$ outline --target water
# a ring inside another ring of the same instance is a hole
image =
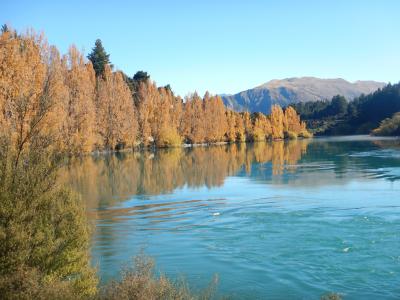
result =
[[[363,137],[350,137],[323,138],[290,142],[258,143],[251,145],[216,146],[205,148],[160,150],[154,153],[136,153],[89,157],[73,163],[64,174],[65,180],[82,194],[89,209],[89,216],[96,226],[93,241],[92,254],[103,281],[118,276],[118,270],[142,250],[156,259],[157,266],[161,271],[174,278],[184,275],[192,286],[199,288],[206,286],[215,273],[220,277],[218,293],[240,299],[317,299],[326,292],[332,291],[342,294],[345,299],[400,299],[400,140]]]

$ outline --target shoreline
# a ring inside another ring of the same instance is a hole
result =
[[[263,142],[270,143],[281,141],[287,142],[291,141],[302,140],[320,140],[329,139],[342,141],[343,140],[347,140],[350,138],[354,138],[355,141],[360,140],[395,140],[399,139],[400,141],[400,136],[379,136],[368,134],[354,134],[350,135],[315,135],[311,137],[306,138],[302,137],[294,139],[285,138],[283,139],[270,139],[263,141],[254,141],[232,142],[225,142],[203,143],[192,143],[194,144],[184,143],[179,145],[163,147],[158,147],[154,145],[148,146],[144,146],[142,145],[131,148],[127,148],[119,150],[98,150],[86,153],[81,153],[77,155],[71,155],[71,157],[98,156],[103,155],[124,153],[145,152],[155,152],[159,150],[164,150],[176,148],[188,149],[192,148],[207,147],[220,146],[238,144],[251,144]]]
[[[314,137],[301,137],[294,139],[287,138],[279,139],[270,139],[263,141],[254,141],[232,142],[224,142],[202,143],[192,143],[194,144],[184,143],[179,145],[171,146],[159,147],[154,145],[148,146],[144,146],[142,145],[130,148],[127,148],[119,150],[98,150],[86,153],[82,153],[77,155],[77,157],[89,155],[92,156],[108,154],[128,153],[148,151],[154,152],[160,150],[178,148],[188,149],[191,148],[205,147],[220,146],[238,144],[251,144],[263,142],[270,143],[280,141],[288,142],[286,141],[305,140],[309,140],[315,138]]]

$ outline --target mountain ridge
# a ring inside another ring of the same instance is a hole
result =
[[[305,77],[294,77],[282,79],[274,79],[251,89],[245,90],[233,95],[221,95],[221,97],[228,108],[238,111],[260,112],[269,113],[271,105],[277,104],[283,107],[293,103],[331,99],[334,95],[341,95],[350,101],[362,94],[368,94],[380,88],[384,87],[387,83],[368,80],[361,80],[350,82],[342,78],[331,78],[325,79],[307,76]]]

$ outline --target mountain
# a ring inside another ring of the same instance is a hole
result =
[[[270,113],[270,105],[277,104],[283,107],[293,103],[313,101],[330,99],[336,95],[342,95],[348,100],[352,100],[362,94],[368,94],[376,90],[385,86],[386,84],[382,82],[368,81],[357,81],[352,83],[340,78],[336,79],[323,79],[312,77],[303,77],[299,78],[289,78],[281,80],[272,80],[260,86],[232,95],[220,95],[227,107],[239,111],[244,111]]]

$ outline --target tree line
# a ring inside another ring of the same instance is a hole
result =
[[[143,146],[167,147],[187,143],[204,143],[254,141],[302,136],[310,136],[294,109],[290,107],[283,111],[279,106],[273,106],[271,115],[239,113],[227,109],[220,97],[207,93],[202,97],[195,93],[184,98],[175,95],[169,86],[157,87],[146,72],[139,71],[132,78],[120,71],[114,71],[108,55],[105,51],[100,40],[97,40],[91,53],[86,58],[75,46],[71,46],[65,55],[61,55],[56,47],[48,45],[43,35],[38,35],[31,31],[25,34],[19,34],[7,28],[3,28],[0,38],[0,125],[13,133],[15,140],[24,141],[31,133],[29,129],[36,130],[43,129],[43,133],[52,136],[60,149],[72,154],[86,153],[91,151],[114,150]]]
[[[302,118],[312,130],[317,131],[323,134],[367,134],[372,132],[384,120],[393,116],[400,111],[400,83],[390,84],[368,95],[361,95],[350,102],[342,96],[336,96],[331,99],[332,100],[300,103],[292,105]],[[388,130],[382,131],[376,130],[374,134],[384,133],[388,134]],[[390,121],[386,121],[386,128]],[[396,130],[391,131],[396,133]]]

